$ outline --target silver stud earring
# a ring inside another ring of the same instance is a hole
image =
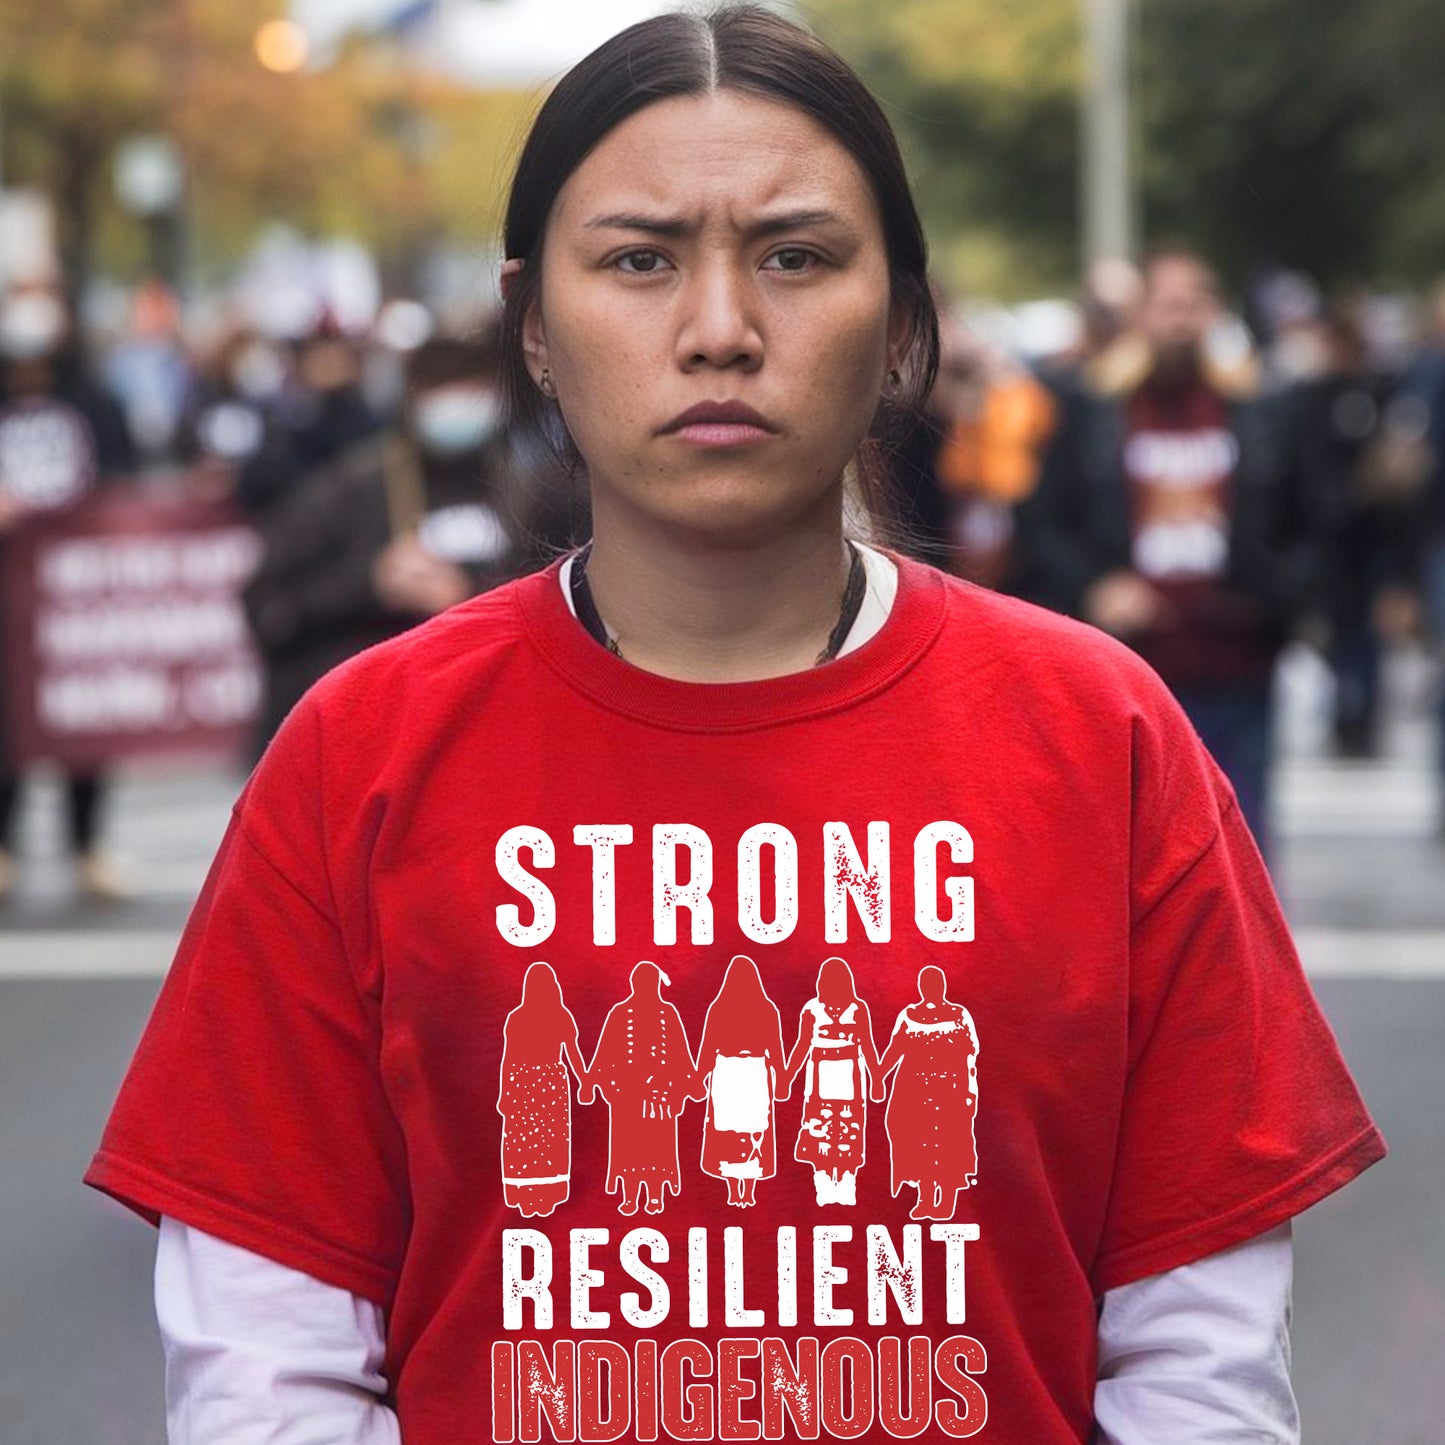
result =
[[[555,399],[556,391],[549,369],[544,367],[538,384],[540,389],[547,397]]]
[[[901,384],[901,373],[897,368],[888,370],[887,377],[888,391],[896,391]]]

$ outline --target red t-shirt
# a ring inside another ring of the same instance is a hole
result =
[[[1153,672],[1099,632],[900,560],[899,595],[883,630],[856,651],[807,673],[745,684],[692,684],[649,675],[597,645],[568,611],[553,568],[476,599],[334,671],[294,712],[244,792],[87,1178],[148,1216],[169,1215],[385,1305],[393,1398],[407,1445],[533,1440],[969,1437],[1028,1445],[1089,1439],[1099,1293],[1265,1232],[1344,1183],[1384,1152],[1308,989],[1260,859],[1224,779]]]

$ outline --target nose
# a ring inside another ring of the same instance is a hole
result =
[[[749,272],[735,263],[719,258],[697,268],[684,288],[677,342],[679,363],[689,372],[706,368],[756,370],[763,360],[763,344],[756,311],[757,295]]]

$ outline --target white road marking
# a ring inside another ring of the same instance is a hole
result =
[[[122,931],[108,930],[15,931],[0,935],[0,978],[83,979],[159,977],[167,972],[179,940],[179,930]]]
[[[1439,783],[1428,768],[1404,765],[1358,764],[1298,760],[1285,763],[1274,775],[1271,820],[1277,835],[1301,838],[1319,837],[1432,838],[1440,815]]]
[[[1445,930],[1359,930],[1310,928],[1296,931],[1295,940],[1307,973],[1313,978],[1410,979],[1445,979]]]

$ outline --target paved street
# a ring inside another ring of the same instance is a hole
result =
[[[1299,1221],[1295,1345],[1297,1382],[1309,1445],[1439,1445],[1445,1406],[1439,1351],[1445,1331],[1445,1007],[1445,849],[1436,833],[1441,806],[1430,769],[1429,677],[1417,659],[1397,659],[1390,673],[1391,720],[1381,761],[1344,764],[1325,759],[1322,746],[1324,681],[1308,656],[1291,657],[1282,677],[1282,756],[1277,794],[1278,877],[1300,947],[1346,1054],[1393,1149],[1391,1160]],[[60,851],[58,796],[46,779],[30,789],[24,839],[32,861],[19,894],[0,914],[0,1134],[4,1208],[0,1210],[0,1445],[162,1445],[161,1361],[148,1304],[151,1234],[144,1226],[77,1184],[240,781],[215,770],[132,768],[119,780],[109,834],[145,892],[136,903],[107,908],[75,904]]]

